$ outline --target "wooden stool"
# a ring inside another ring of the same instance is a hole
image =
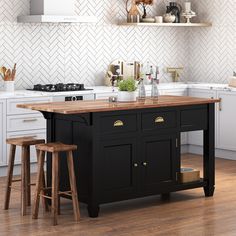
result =
[[[30,172],[30,146],[38,144],[46,143],[44,139],[36,139],[33,137],[22,137],[18,138],[6,139],[7,144],[10,144],[10,151],[8,169],[7,177],[7,181],[5,197],[4,209],[7,210],[9,209],[10,196],[13,182],[20,182],[21,180],[21,213],[23,217],[26,213],[26,207],[31,205],[31,193]],[[15,157],[16,146],[20,146],[22,150],[21,151],[21,178],[19,179],[13,180],[13,172]]]
[[[72,196],[73,205],[74,217],[77,222],[80,218],[80,215],[78,198],[77,191],[75,175],[74,168],[73,155],[72,151],[77,149],[77,145],[68,145],[61,143],[50,143],[44,144],[36,145],[36,149],[40,152],[39,153],[38,174],[37,175],[36,189],[33,210],[33,219],[37,219],[38,217],[39,206],[40,196],[47,198],[52,200],[52,204],[51,208],[53,220],[53,225],[57,225],[57,218],[59,211],[59,203],[60,195],[68,196]],[[67,160],[69,176],[71,190],[63,192],[59,191],[59,152],[67,152]],[[52,153],[52,188],[52,192],[51,197],[41,193],[41,191],[46,191],[50,189],[48,188],[44,189],[41,185],[41,180],[43,173],[44,164],[45,158],[45,152]]]

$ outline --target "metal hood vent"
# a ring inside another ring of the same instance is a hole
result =
[[[21,23],[87,23],[91,22],[92,23],[97,21],[97,18],[94,16],[80,16],[76,15],[75,10],[75,0],[31,0],[30,5],[30,15],[24,16],[18,16],[17,21]]]

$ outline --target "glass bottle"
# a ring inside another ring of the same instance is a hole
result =
[[[156,78],[152,80],[152,84],[151,97],[153,99],[158,99],[160,94],[159,92],[158,85],[158,81]]]
[[[139,91],[138,98],[141,99],[145,99],[146,97],[146,92],[143,79],[141,79],[139,83]]]
[[[143,79],[141,79],[139,83],[139,87],[138,96],[139,99],[145,99],[146,97],[146,92],[145,87],[143,81]]]

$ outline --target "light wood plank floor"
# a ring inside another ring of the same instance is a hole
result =
[[[122,202],[113,204],[105,205],[101,207],[100,217],[96,219],[92,219],[88,217],[85,205],[81,205],[81,221],[76,224],[73,220],[72,206],[70,201],[66,200],[62,202],[62,214],[59,218],[59,225],[55,227],[51,225],[51,221],[50,214],[46,213],[40,212],[38,220],[32,220],[30,214],[24,217],[20,217],[20,193],[13,191],[10,210],[6,211],[2,210],[2,204],[0,211],[0,236],[12,236],[43,235],[57,236],[62,235],[95,236],[151,236],[156,235],[179,236],[194,236],[229,235],[236,236],[236,161],[216,159],[216,190],[214,198],[205,198],[202,189],[189,190],[183,192],[173,193],[169,202],[162,202],[159,196],[150,197],[143,199]],[[202,163],[202,157],[192,155],[188,155],[183,158],[183,166],[200,168]],[[0,181],[1,199],[0,203],[3,203],[5,179],[3,177]],[[27,212],[30,213],[30,207]]]

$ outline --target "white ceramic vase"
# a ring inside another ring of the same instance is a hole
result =
[[[14,92],[15,90],[15,81],[5,81],[4,84],[4,90],[7,92]]]
[[[132,92],[122,91],[118,91],[118,102],[129,102],[136,101],[137,97],[137,93],[136,91]]]

